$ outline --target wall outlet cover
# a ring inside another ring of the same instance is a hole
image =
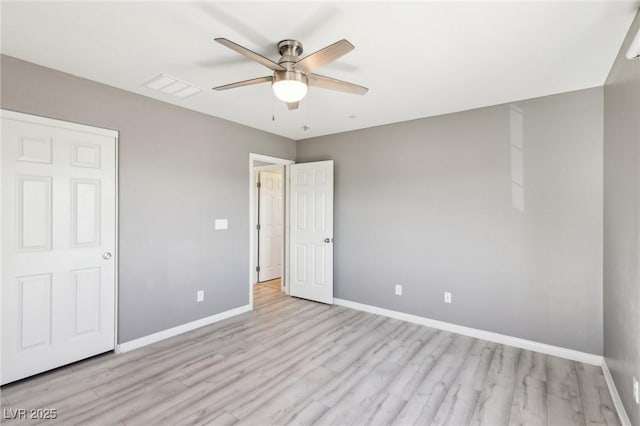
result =
[[[444,295],[444,302],[448,304],[451,304],[452,302],[452,293],[450,292],[445,292]]]
[[[226,219],[215,219],[215,229],[218,230],[224,230],[228,229],[228,220]]]
[[[402,285],[395,285],[395,295],[400,296],[402,295]]]
[[[204,301],[204,290],[198,290],[197,293],[197,302],[201,302]]]

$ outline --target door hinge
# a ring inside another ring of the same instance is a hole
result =
[[[257,230],[260,230],[261,229],[261,225],[259,224],[257,224],[256,227]]]
[[[257,188],[261,188],[261,182],[257,182]]]
[[[256,272],[260,272],[260,266],[257,266],[256,268]]]

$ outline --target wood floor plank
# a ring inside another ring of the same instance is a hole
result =
[[[305,376],[309,377],[320,372],[314,365],[299,366],[295,374],[282,375],[274,378],[267,378],[264,382],[257,384],[253,389],[249,390],[235,400],[224,406],[225,410],[232,414],[239,419],[245,419],[253,412],[261,409],[266,404],[275,399],[280,394],[286,392],[286,389],[301,381]]]
[[[317,424],[317,420],[328,410],[328,407],[314,400],[311,400],[298,411],[292,412],[288,415],[283,417],[272,419],[272,421],[266,423],[274,425],[308,425]]]
[[[235,417],[223,410],[214,414],[211,419],[205,419],[200,422],[188,423],[184,423],[184,425],[189,425],[198,426],[202,425],[215,426],[229,426],[237,424],[238,420]]]
[[[509,421],[509,424],[515,426],[526,426],[547,425],[547,414],[546,355],[529,351],[523,351],[521,355],[516,379],[516,383]]]
[[[135,414],[124,420],[127,426],[158,424],[198,423],[203,422],[211,418],[222,410],[225,405],[230,403],[245,392],[245,389],[250,389],[265,381],[266,377],[262,376],[258,373],[249,373],[237,372],[233,375],[229,375],[225,378],[213,382],[205,381],[197,384],[178,394],[166,398],[146,410]]]
[[[150,407],[167,396],[177,394],[185,390],[186,386],[176,380],[170,382],[155,384],[143,383],[124,392],[109,395],[83,405],[72,411],[61,412],[57,419],[47,424],[97,424],[106,425],[116,424],[146,408]]]
[[[345,341],[339,340],[338,343],[348,348],[348,350],[340,352],[326,362],[325,366],[337,372],[339,372],[366,356],[374,356],[381,350],[386,338],[403,325],[398,322],[392,322],[389,318],[379,317],[366,327],[351,333]]]
[[[350,424],[354,422],[366,412],[375,409],[372,407],[379,395],[385,393],[386,387],[400,369],[400,366],[388,359],[384,359],[378,363],[375,367],[342,398],[331,406],[329,411],[319,420],[321,423],[336,424]]]
[[[324,384],[316,393],[314,398],[325,405],[332,407],[353,393],[353,389],[360,385],[368,376],[372,374],[377,366],[380,365],[385,356],[391,353],[391,347],[385,344],[384,336],[381,336],[373,345],[369,346],[366,352],[360,352],[361,356],[358,358],[350,358],[351,362],[345,368],[340,371],[332,370],[341,374],[336,374],[334,379]],[[400,328],[397,323],[390,322],[387,324],[393,324],[394,328],[381,328],[386,331],[387,336],[398,332]],[[367,345],[371,345],[371,341],[365,339]],[[336,414],[335,410],[330,413],[332,415]],[[330,368],[336,366],[331,363]],[[360,351],[363,346],[358,346]]]
[[[490,368],[488,375],[482,390],[471,421],[470,425],[485,425],[489,426],[498,425],[507,425],[510,415],[518,368],[519,360],[523,350],[509,346],[499,345],[496,349]]]
[[[492,362],[497,344],[480,340],[476,340],[468,356],[463,365],[459,374],[439,408],[433,421],[433,425],[449,425],[453,426],[470,424],[473,414]]]
[[[424,342],[423,344],[415,354],[403,367],[399,373],[389,385],[387,392],[396,395],[408,401],[413,395],[435,364],[440,356],[444,353],[454,340],[454,334],[440,331],[434,331],[432,338]]]
[[[292,350],[295,348],[304,348],[311,343],[316,335],[324,330],[342,328],[341,322],[356,321],[358,316],[348,312],[345,312],[343,317],[335,316],[334,317],[306,333],[302,330],[285,338],[277,339],[265,342],[255,342],[244,350],[237,353],[227,359],[224,363],[204,369],[188,377],[184,377],[182,381],[189,386],[202,381],[214,378],[223,371],[227,371],[230,368],[240,367],[245,370],[249,370],[267,365],[287,365],[281,361],[284,359],[290,359],[297,354]]]
[[[470,353],[476,339],[466,336],[456,335],[446,351],[439,357],[414,394],[410,398],[404,408],[398,416],[397,421],[402,424],[431,424],[454,381],[460,373],[462,366]]]
[[[279,419],[292,418],[299,412],[306,408],[312,393],[316,389],[323,383],[327,382],[335,373],[331,370],[325,367],[314,367],[306,374],[291,376],[286,376],[290,379],[286,381],[281,388],[271,388],[266,391],[261,393],[258,399],[251,400],[253,403],[237,414],[243,419],[238,423],[241,425],[252,425],[259,424],[266,419]]]
[[[378,394],[376,398],[370,406],[364,411],[360,415],[355,421],[354,424],[359,425],[385,425],[392,424],[407,403],[407,401],[397,396],[382,392]]]
[[[478,424],[503,425],[619,425],[602,373],[598,368],[337,306],[331,306],[285,296],[275,288],[255,286],[253,311],[120,355],[106,354],[0,388],[1,408],[58,408],[59,418],[53,424],[145,426],[159,424],[178,425],[272,425],[349,424],[364,425],[409,424],[458,425]],[[34,424],[38,422],[4,419],[3,425]]]
[[[435,329],[430,328],[414,324],[407,323],[409,327],[405,330],[405,334],[395,339],[398,344],[393,350],[393,353],[389,355],[389,360],[403,366],[408,363],[411,358],[413,358],[420,348],[428,341],[432,338],[436,331]],[[390,344],[394,344],[393,340]]]
[[[585,420],[587,425],[608,425],[616,426],[620,424],[614,405],[602,372],[601,368],[591,365],[576,363],[576,369],[579,389],[584,409]]]
[[[585,425],[585,418],[583,410],[583,406],[578,383],[575,362],[551,356],[547,356],[547,412],[548,424],[554,426],[560,426],[568,424],[577,425]]]

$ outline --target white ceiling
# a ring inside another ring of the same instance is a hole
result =
[[[2,2],[2,53],[184,107],[294,139],[301,139],[603,85],[640,2],[437,2],[278,3],[98,2]],[[215,93],[210,87],[270,74],[269,70],[212,41],[216,37],[226,37],[277,61],[276,42],[286,38],[300,39],[307,54],[345,37],[357,48],[318,73],[368,86],[371,91],[363,97],[311,88],[299,111],[288,111],[283,103],[275,100],[268,84]],[[206,89],[202,93],[183,100],[146,88],[143,84],[163,72]]]

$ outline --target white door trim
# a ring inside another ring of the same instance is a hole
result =
[[[294,161],[255,153],[249,153],[249,246],[250,250],[249,255],[249,305],[251,310],[253,310],[253,286],[256,281],[257,276],[256,271],[256,262],[255,255],[257,248],[257,239],[255,225],[257,222],[257,203],[256,201],[257,193],[255,185],[255,169],[252,162],[257,161],[272,163],[267,167],[280,166],[284,166],[284,174],[283,178],[285,183],[284,189],[285,233],[284,240],[283,271],[282,280],[288,295],[288,263],[286,260],[286,253],[288,253],[289,234],[288,233],[288,213],[289,204],[288,171],[286,166],[296,163]]]
[[[0,118],[5,118],[25,122],[38,124],[70,130],[105,136],[118,138],[119,132],[115,130],[91,126],[78,123],[34,115],[3,109],[0,109]]]
[[[263,166],[259,166],[253,167],[253,170],[256,171],[266,171],[280,169],[284,167],[284,165],[265,165]]]
[[[114,348],[118,347],[118,328],[119,320],[118,316],[119,306],[118,296],[119,290],[119,208],[119,131],[115,130],[86,125],[67,121],[13,111],[4,109],[0,109],[0,118],[4,118],[19,121],[43,125],[109,137],[113,137],[115,142],[115,242],[113,255],[115,272],[114,295]],[[0,302],[2,292],[0,290]],[[0,215],[2,211],[0,205]],[[0,263],[2,258],[0,253]]]

